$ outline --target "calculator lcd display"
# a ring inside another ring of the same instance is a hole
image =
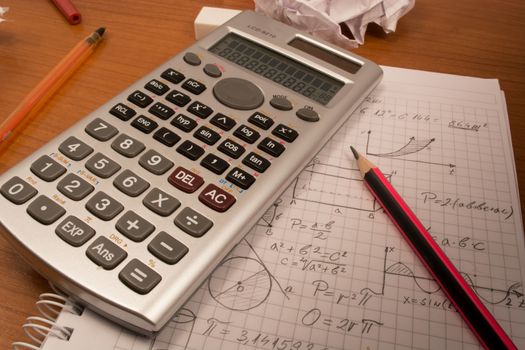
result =
[[[229,33],[212,46],[209,51],[280,85],[285,87],[321,104],[326,105],[344,85],[344,83],[305,65],[267,48],[244,38],[234,33]]]

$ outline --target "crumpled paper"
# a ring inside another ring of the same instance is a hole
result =
[[[0,23],[4,21],[6,20],[2,18],[3,16],[9,9],[8,7],[0,7]]]
[[[398,20],[414,7],[415,0],[254,0],[256,11],[260,11],[273,18],[320,38],[345,48],[354,48],[364,43],[364,37],[368,24],[374,22],[381,26],[386,33],[395,31]],[[343,34],[340,25],[346,26],[354,38],[349,38]]]

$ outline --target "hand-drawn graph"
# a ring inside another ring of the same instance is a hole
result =
[[[439,292],[441,288],[432,277],[426,274],[420,275],[416,273],[404,263],[399,261],[388,265],[388,254],[393,252],[394,247],[386,247],[383,262],[383,269],[381,287],[379,290],[366,289],[376,295],[385,295],[386,279],[389,276],[393,276],[412,279],[419,290],[427,294],[434,294]],[[474,291],[484,302],[495,305],[504,304],[508,306],[517,305],[523,305],[524,301],[524,294],[520,291],[523,285],[519,282],[512,283],[508,286],[503,286],[495,288],[482,285],[475,281],[477,275],[471,275],[462,271],[461,274],[468,284]]]
[[[271,293],[274,281],[286,298],[288,296],[257,254],[251,245],[244,238],[243,242],[250,248],[251,252],[255,257],[239,256],[232,254],[219,264],[208,280],[208,290],[213,299],[218,303],[224,307],[231,310],[242,311],[253,309],[265,302]]]
[[[366,189],[362,182],[362,177],[358,169],[354,168],[332,165],[320,162],[318,158],[314,158],[304,169],[295,180],[292,190],[292,195],[293,199],[322,204],[349,209],[371,212],[375,212],[381,209],[379,205]],[[389,182],[392,174],[385,174]]]
[[[429,150],[432,143],[433,143],[437,140],[434,138],[418,140],[413,136],[408,139],[408,142],[399,148],[391,151],[386,152],[372,151],[370,149],[371,138],[372,130],[367,130],[366,155],[376,156],[382,158],[393,158],[405,161],[435,165],[447,167],[451,169],[451,175],[456,166],[455,164],[450,163],[427,161],[428,160],[415,159],[407,158],[406,156],[424,151],[425,150]]]

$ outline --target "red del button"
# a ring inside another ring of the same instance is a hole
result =
[[[236,200],[235,197],[213,184],[209,184],[199,195],[199,200],[206,205],[211,208],[219,212],[223,212],[225,211],[234,204]]]
[[[187,193],[192,193],[196,191],[204,182],[203,178],[188,170],[182,167],[177,167],[179,168],[175,169],[168,179],[169,183],[170,183],[179,189]]]

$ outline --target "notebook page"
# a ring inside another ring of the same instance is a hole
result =
[[[305,169],[239,245],[228,256],[161,333],[152,338],[139,337],[123,330],[107,348],[117,350],[170,349],[270,349],[311,350],[334,349],[480,349],[478,341],[363,184],[349,148],[353,146],[378,166],[406,201],[488,308],[519,347],[525,348],[525,307],[523,284],[525,270],[523,230],[509,128],[504,101],[497,81],[384,67],[385,75],[381,84],[355,112],[351,118]]]

